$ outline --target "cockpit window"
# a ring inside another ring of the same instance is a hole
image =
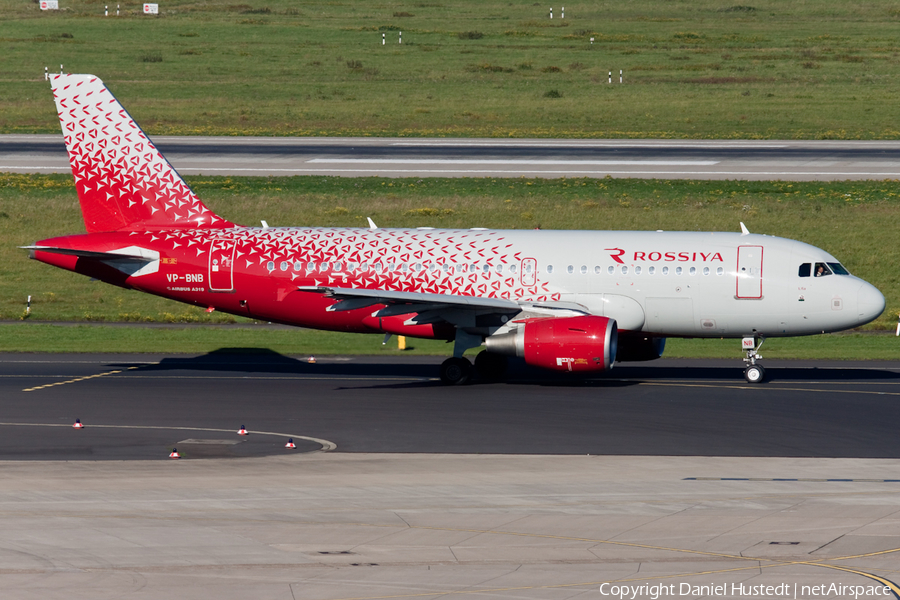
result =
[[[815,277],[820,277],[830,275],[832,274],[830,267],[825,263],[820,262],[815,264]]]
[[[798,272],[799,277],[810,277],[811,273],[811,263],[805,263],[800,265],[799,270],[799,274]]]
[[[850,274],[845,267],[839,263],[826,263],[831,269],[834,274],[841,275],[848,275]]]

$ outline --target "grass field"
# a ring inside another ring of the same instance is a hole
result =
[[[203,353],[225,349],[236,352],[272,351],[287,355],[398,354],[396,337],[383,346],[383,334],[366,335],[299,329],[282,329],[249,323],[245,326],[160,328],[154,328],[137,325],[117,326],[99,324],[61,325],[30,322],[0,325],[0,352],[102,352]],[[452,346],[443,341],[408,339],[406,354],[452,355]]]
[[[900,133],[897,68],[900,63],[900,7],[895,0],[875,0],[861,4],[836,0],[796,1],[752,0],[752,4],[732,4],[736,0],[600,1],[566,6],[565,19],[548,17],[549,3],[459,0],[367,3],[270,0],[166,0],[158,17],[141,15],[139,2],[122,2],[122,16],[103,17],[104,0],[59,0],[63,10],[40,12],[36,1],[0,0],[0,132],[58,132],[54,108],[43,74],[45,66],[100,75],[150,134],[393,135],[746,138],[897,138]],[[608,84],[608,71],[624,70],[625,84]]]
[[[297,329],[287,330],[252,325],[231,327],[151,328],[139,326],[115,326],[99,324],[58,325],[29,322],[17,324],[0,324],[0,352],[145,352],[149,353],[268,352],[297,356],[344,355],[426,355],[447,356],[452,353],[452,346],[442,341],[407,339],[407,350],[400,352],[395,338],[382,346],[382,335],[365,335]],[[893,336],[855,333],[766,340],[762,353],[766,359],[853,360],[896,360],[900,354],[900,339]],[[734,358],[736,367],[740,365],[741,352],[739,340],[668,339],[665,352],[665,358]],[[481,347],[466,352],[473,357]]]
[[[754,232],[778,235],[807,242],[833,253],[855,274],[875,284],[887,297],[887,312],[869,328],[894,329],[900,305],[900,249],[896,242],[900,192],[894,182],[744,182],[608,179],[398,179],[317,177],[245,178],[197,176],[185,178],[212,210],[236,222],[253,225],[265,218],[270,225],[365,226],[367,215],[383,227],[460,227],[572,229],[596,229],[737,231],[741,220]],[[27,295],[33,295],[32,320],[207,322],[233,321],[231,317],[99,283],[28,259],[26,252],[15,248],[46,237],[85,231],[70,175],[0,175],[0,316],[0,320],[21,318]]]

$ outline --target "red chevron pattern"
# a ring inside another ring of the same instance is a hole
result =
[[[534,301],[556,300],[560,297],[544,281],[525,287],[521,282],[521,261],[501,232],[462,230],[429,231],[380,229],[258,228],[237,227],[218,231],[200,230],[171,230],[132,232],[136,243],[145,242],[148,246],[171,250],[173,254],[192,251],[191,258],[205,260],[213,240],[235,241],[234,272],[283,278],[284,281],[317,285],[461,295]]]
[[[179,227],[222,228],[231,224],[212,213],[194,194],[168,162],[156,149],[144,133],[98,78],[88,75],[53,75],[50,80],[88,233],[135,229],[153,229]]]

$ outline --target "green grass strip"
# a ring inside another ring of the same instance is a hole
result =
[[[139,2],[121,2],[121,16],[103,17],[105,4],[94,0],[64,0],[59,11],[40,11],[37,1],[0,0],[0,55],[4,56],[0,85],[0,133],[60,132],[44,69],[96,73],[150,134],[293,135],[835,139],[897,139],[900,134],[896,107],[900,12],[896,0],[732,3],[721,0],[630,0],[626,2],[582,2],[549,20],[549,4],[500,0],[452,0],[414,3],[324,2],[317,0],[166,0],[157,16],[144,16]]]
[[[209,326],[173,327],[115,326],[98,324],[64,325],[33,323],[2,323],[0,327],[0,352],[61,352],[194,354],[221,351],[252,353],[268,351],[297,356],[320,355],[421,355],[450,356],[453,345],[438,341],[407,338],[408,351],[398,351],[396,337],[382,346],[382,335],[365,335],[260,326]],[[792,338],[774,338],[766,341],[761,352],[767,359],[854,360],[896,360],[900,355],[900,338],[883,334],[839,334]],[[668,339],[664,357],[669,358],[718,358],[738,360],[742,357],[739,340]],[[476,348],[469,355],[478,353]]]

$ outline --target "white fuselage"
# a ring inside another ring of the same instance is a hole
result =
[[[365,288],[510,299],[516,301],[549,303],[556,306],[579,305],[593,314],[615,318],[620,330],[667,336],[704,337],[784,336],[804,335],[848,329],[873,320],[884,310],[884,298],[874,286],[850,274],[800,275],[801,265],[840,264],[832,255],[808,244],[783,238],[755,234],[692,232],[490,230],[423,230],[316,228],[240,228],[222,233],[242,242],[261,243],[266,249],[247,263],[247,271],[285,279],[285,284],[337,286],[343,288]]]
[[[884,298],[874,286],[852,275],[830,274],[816,277],[813,271],[817,263],[839,263],[834,257],[820,249],[798,241],[763,235],[728,233],[658,232],[578,232],[550,232],[546,241],[535,235],[534,248],[539,257],[541,275],[559,295],[559,300],[580,303],[596,314],[615,317],[621,329],[670,336],[722,337],[806,335],[847,329],[869,322],[884,311]],[[799,271],[802,264],[812,265],[810,276],[801,277]]]

